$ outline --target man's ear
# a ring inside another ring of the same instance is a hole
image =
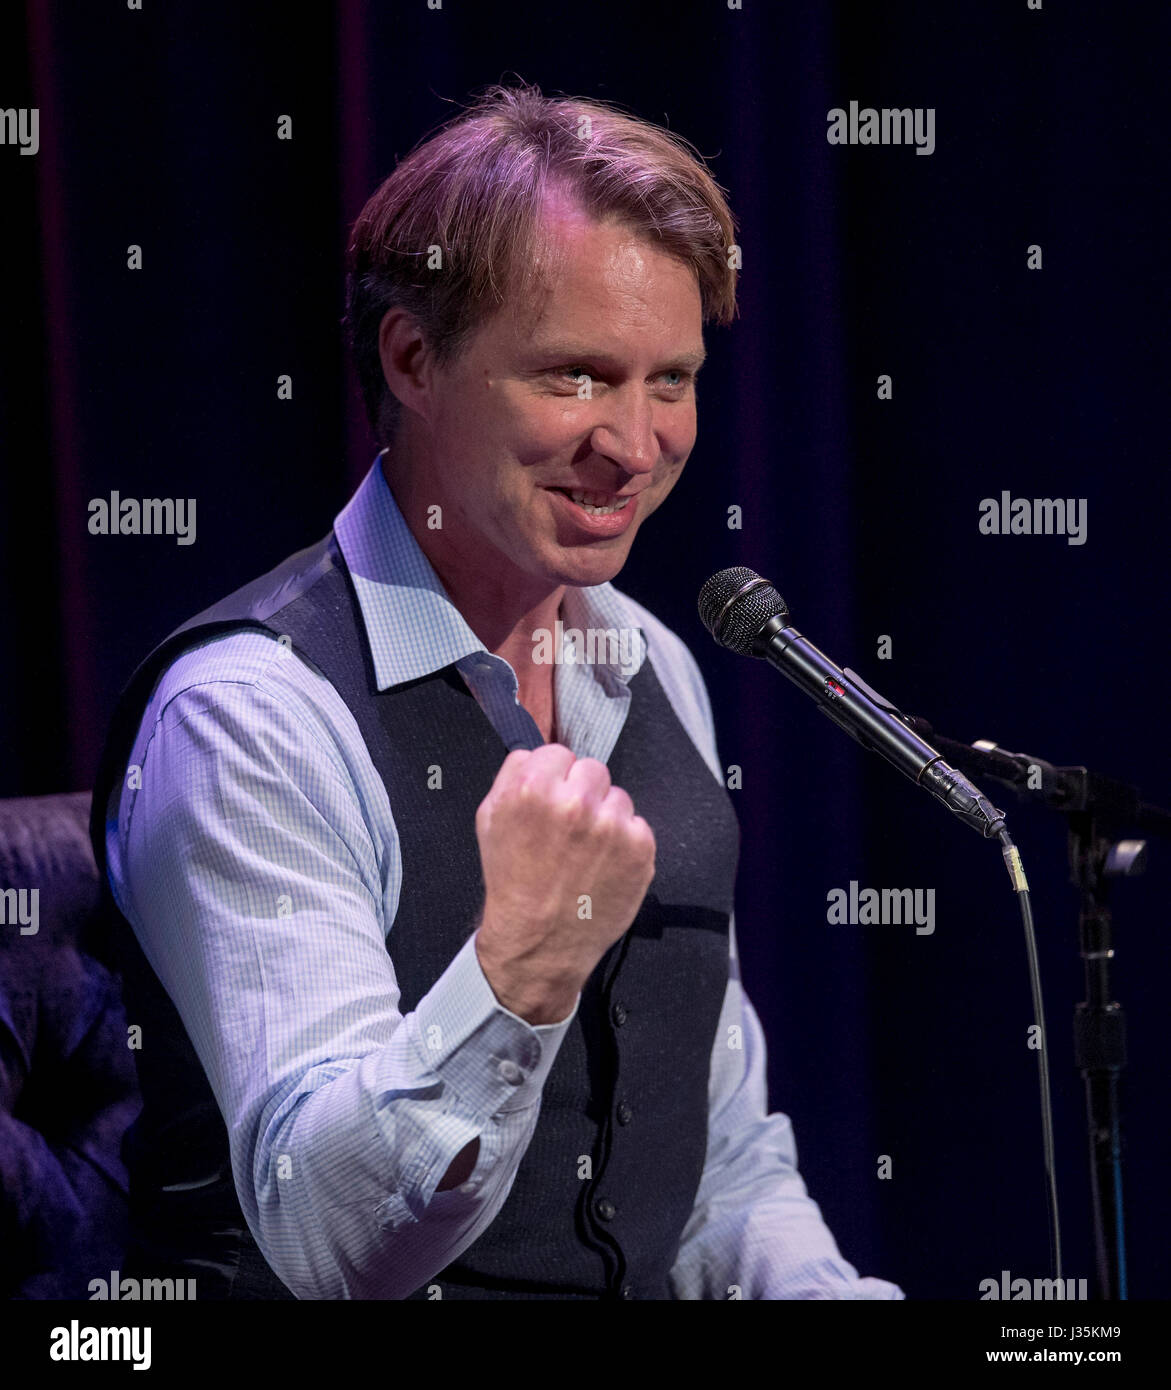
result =
[[[389,389],[403,407],[429,420],[431,403],[430,393],[432,356],[418,321],[404,308],[397,306],[387,311],[381,322],[379,332],[379,352],[383,375]]]

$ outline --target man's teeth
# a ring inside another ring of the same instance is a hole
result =
[[[630,501],[630,497],[624,497],[611,504],[599,505],[590,502],[585,492],[564,490],[571,500],[591,514],[598,515],[606,515],[623,509]]]

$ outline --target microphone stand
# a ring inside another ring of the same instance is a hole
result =
[[[1138,875],[1146,869],[1146,840],[1114,839],[1119,828],[1130,827],[1145,834],[1171,839],[1171,812],[1143,802],[1136,787],[1089,772],[1085,767],[1058,767],[1028,755],[1010,753],[985,740],[968,745],[937,735],[925,720],[905,716],[906,723],[960,770],[975,777],[997,779],[1026,801],[1037,801],[1067,816],[1070,879],[1080,891],[1079,948],[1084,965],[1087,997],[1074,1008],[1074,1055],[1085,1084],[1090,1160],[1091,1197],[1098,1295],[1103,1302],[1128,1299],[1123,1197],[1119,1080],[1126,1061],[1125,1014],[1111,991],[1110,966],[1114,953],[1109,891],[1112,878]]]

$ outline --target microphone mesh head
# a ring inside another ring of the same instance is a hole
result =
[[[701,620],[717,642],[740,654],[753,655],[753,645],[762,628],[774,616],[788,616],[788,609],[783,599],[771,584],[747,567],[733,567],[719,572],[706,581],[699,594],[698,607]]]

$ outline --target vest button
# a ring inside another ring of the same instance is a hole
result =
[[[612,1220],[617,1213],[617,1209],[613,1203],[607,1199],[600,1199],[595,1205],[595,1211],[597,1215],[601,1220],[608,1221]]]
[[[625,1101],[621,1101],[617,1108],[617,1118],[620,1124],[624,1125],[628,1124],[633,1117],[633,1111],[630,1105]]]
[[[635,1297],[635,1293],[633,1287],[629,1284],[624,1284],[621,1289],[621,1298],[625,1300],[633,1300]]]
[[[611,1013],[614,1024],[618,1026],[624,1025],[627,1020],[628,1012],[625,1006],[621,1003],[614,1003]]]

